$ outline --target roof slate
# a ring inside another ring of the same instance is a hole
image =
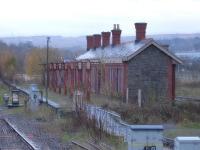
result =
[[[144,40],[136,44],[134,43],[136,42],[129,42],[123,43],[119,45],[113,46],[108,46],[104,48],[100,47],[101,48],[91,49],[85,53],[76,58],[76,60],[94,59],[100,59],[119,58],[123,58],[129,56],[135,52],[150,41],[150,39],[146,39],[148,40]]]
[[[91,49],[78,57],[75,59],[79,61],[82,60],[118,60],[117,62],[127,61],[131,59],[131,58],[135,56],[142,51],[147,47],[152,44],[153,44],[159,48],[159,49],[179,63],[182,63],[180,59],[163,47],[157,43],[152,39],[146,39],[136,43],[134,41],[123,43],[119,45],[113,46],[108,46],[104,48],[100,47],[101,48]]]

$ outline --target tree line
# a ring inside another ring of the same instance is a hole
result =
[[[1,41],[0,42],[0,77],[6,78],[9,80],[13,80],[14,76],[18,73],[22,74],[26,74],[30,76],[35,75],[41,75],[42,73],[42,64],[46,63],[46,48],[42,48],[34,46],[31,42],[21,43],[17,45],[11,44],[9,45]],[[67,50],[61,50],[54,48],[50,48],[49,51],[49,62],[53,62],[60,61],[62,56],[65,59],[74,59],[77,54]]]

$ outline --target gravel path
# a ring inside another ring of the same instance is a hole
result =
[[[70,145],[68,144],[62,144],[55,136],[50,134],[51,133],[46,133],[42,130],[41,123],[36,121],[37,120],[29,120],[28,118],[20,117],[22,116],[17,116],[11,115],[13,116],[7,116],[7,117],[11,123],[15,125],[18,129],[20,131],[26,135],[29,139],[38,145],[41,150],[68,150],[70,149]]]
[[[0,119],[0,149],[2,150],[6,150],[10,149],[9,150],[13,149],[18,150],[27,150],[31,149],[28,144],[24,142],[21,138],[3,119]]]

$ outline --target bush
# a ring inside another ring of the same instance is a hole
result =
[[[130,123],[137,124],[154,124],[170,122],[174,122],[176,123],[183,122],[184,119],[186,119],[193,122],[197,122],[200,121],[200,115],[199,117],[200,109],[200,105],[189,103],[183,103],[179,104],[173,103],[156,103],[151,105],[150,105],[140,108],[136,106],[131,105],[118,107],[113,109],[121,115],[122,119]]]

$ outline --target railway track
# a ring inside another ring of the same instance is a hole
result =
[[[5,119],[1,118],[0,121],[0,150],[35,150],[38,148],[36,148],[26,139],[20,133]]]
[[[77,150],[113,150],[113,148],[106,146],[108,145],[103,145],[103,143],[96,144],[93,140],[89,139],[91,140],[85,141],[87,142],[81,143],[76,141],[72,141],[72,144],[75,146],[73,148]]]

